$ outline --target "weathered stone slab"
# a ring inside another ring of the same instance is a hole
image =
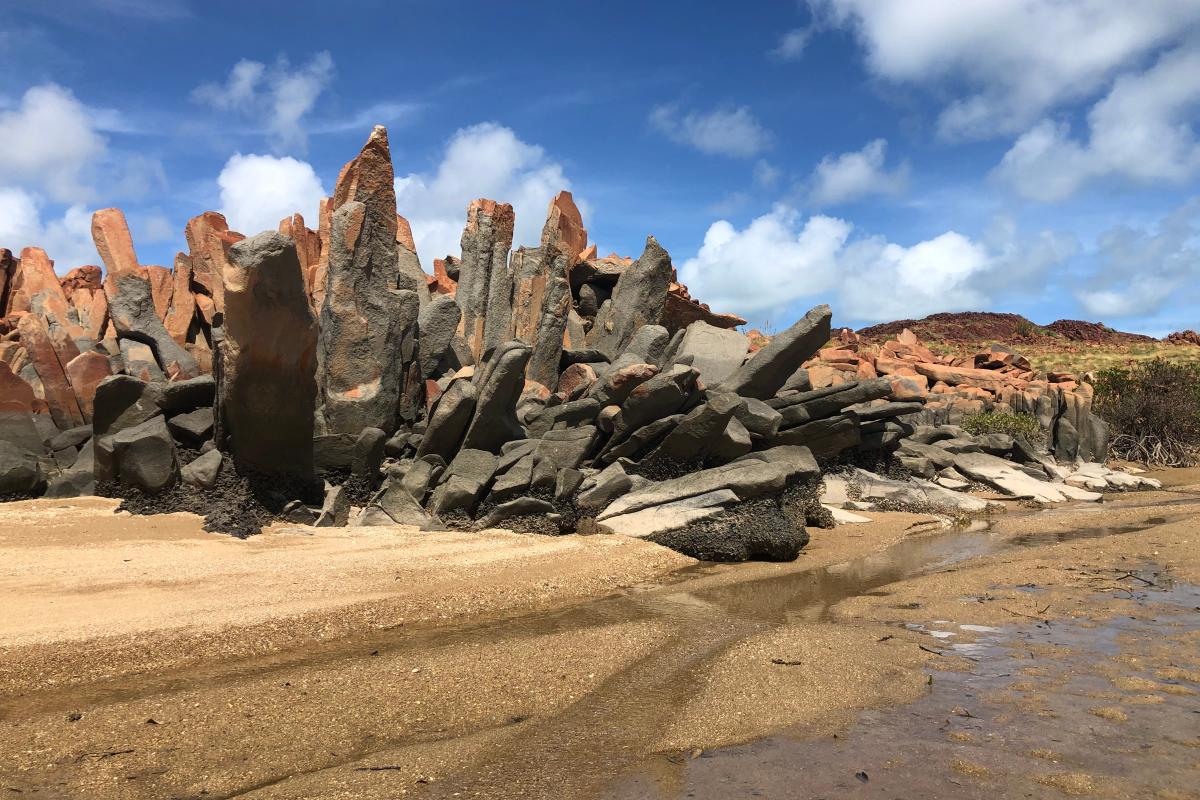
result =
[[[229,448],[236,463],[263,473],[292,475],[306,480],[313,475],[314,408],[317,332],[294,243],[280,233],[268,232],[237,243],[230,251],[231,263],[225,274],[225,337],[220,343],[220,368],[217,393],[218,445]]]
[[[757,352],[722,383],[722,388],[744,396],[765,400],[774,396],[803,363],[814,355],[829,340],[832,313],[828,305],[820,305],[810,310],[806,315],[785,331],[776,335],[769,344]]]

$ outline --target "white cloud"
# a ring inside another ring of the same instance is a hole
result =
[[[513,205],[515,214],[514,246],[538,244],[549,202],[558,191],[571,188],[562,166],[549,158],[541,147],[524,142],[510,129],[494,123],[482,123],[457,131],[448,142],[441,162],[432,174],[410,174],[395,180],[399,213],[409,220],[423,265],[431,271],[433,258],[458,253],[468,205],[474,199],[484,197]],[[586,213],[586,204],[576,198],[582,212]]]
[[[656,106],[650,113],[649,119],[651,126],[674,142],[691,147],[706,154],[736,157],[752,157],[771,147],[772,136],[762,126],[747,107],[731,108],[719,108],[705,113],[693,112],[683,113],[676,103]]]
[[[872,194],[896,194],[906,190],[908,182],[909,168],[906,163],[889,172],[884,167],[887,142],[883,139],[876,139],[857,151],[824,157],[814,170],[811,180],[810,200],[817,206],[825,206],[848,202]]]
[[[217,179],[220,188],[221,210],[232,228],[250,236],[266,230],[275,230],[280,220],[297,212],[301,213],[310,226],[317,221],[320,202],[327,194],[311,165],[290,157],[275,157],[267,155],[244,155],[237,153],[228,160]]]
[[[1074,253],[1068,242],[1053,234],[1042,234],[1030,245],[1019,240],[1014,227],[999,226],[985,241],[975,241],[953,230],[907,247],[876,237],[852,239],[853,225],[845,220],[820,214],[804,220],[796,209],[780,204],[741,231],[723,219],[712,224],[697,255],[679,266],[680,279],[714,308],[753,317],[780,312],[797,301],[825,302],[834,299],[838,313],[852,320],[874,321],[985,307],[1001,292],[1027,288],[1026,284],[1003,280],[1015,263],[1032,258],[1044,272]]]
[[[1200,25],[1200,4],[1192,0],[1145,0],[1133,4],[1124,0],[972,0],[923,0],[918,3],[882,2],[875,0],[809,0],[821,25],[851,28],[866,47],[868,65],[873,73],[890,81],[965,87],[966,92],[942,111],[938,128],[947,136],[985,137],[1022,131],[1055,105],[1086,98],[1104,88],[1115,73],[1130,67],[1158,49],[1186,40]]]
[[[753,314],[781,308],[801,297],[829,291],[838,281],[838,258],[853,227],[846,221],[824,216],[812,217],[801,226],[799,211],[779,204],[769,213],[755,219],[741,232],[727,221],[719,220],[711,225],[696,256],[678,267],[680,280],[688,285],[693,295],[702,298],[715,309],[745,314]]]
[[[31,246],[42,247],[54,262],[58,273],[62,274],[77,266],[100,263],[91,236],[91,212],[82,205],[69,206],[61,218],[42,220],[42,208],[36,197],[23,189],[12,187],[0,187],[0,245],[18,253],[21,249]]]
[[[293,69],[286,57],[281,56],[270,67],[260,62],[244,59],[235,64],[224,84],[210,83],[199,86],[192,93],[193,100],[219,110],[236,112],[263,125],[275,152],[294,151],[304,152],[307,147],[307,136],[303,125],[304,117],[311,112],[318,98],[331,83],[334,71],[333,59],[329,52],[323,51],[314,55],[306,64]]]
[[[1110,92],[1091,109],[1088,115],[1089,138],[1085,141],[1072,139],[1068,124],[1043,121],[1016,140],[996,170],[997,176],[1025,197],[1045,202],[1065,200],[1090,180],[1112,175],[1140,182],[1183,183],[1200,171],[1200,146],[1189,123],[1191,114],[1200,102],[1200,48],[1181,49],[1168,53],[1146,71],[1122,75],[1116,80]]]
[[[1075,294],[1087,313],[1102,317],[1144,317],[1159,312],[1172,301],[1194,309],[1200,294],[1197,289],[1200,284],[1200,200],[1194,199],[1163,219],[1154,230],[1140,230],[1124,225],[1114,227],[1102,234],[1098,242],[1099,268]]]
[[[0,173],[6,181],[34,187],[60,202],[78,202],[92,197],[89,174],[95,162],[105,156],[106,140],[97,133],[86,108],[68,89],[49,83],[27,89],[16,109],[0,112]]]
[[[922,316],[939,311],[955,311],[984,307],[990,299],[973,284],[980,275],[992,267],[992,257],[982,245],[954,231],[950,231],[907,248],[879,237],[873,237],[849,246],[841,259],[844,276],[839,309],[849,318],[876,321]]]
[[[812,36],[812,30],[808,28],[797,28],[786,32],[781,36],[778,46],[771,51],[771,55],[779,60],[790,61],[799,60]]]

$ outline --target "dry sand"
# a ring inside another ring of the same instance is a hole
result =
[[[986,532],[946,533],[932,517],[875,513],[872,524],[814,532],[810,546],[795,564],[703,565],[654,545],[617,536],[547,538],[506,533],[421,533],[404,528],[321,530],[279,526],[244,542],[201,532],[197,517],[114,517],[110,500],[34,501],[0,506],[0,788],[32,796],[106,798],[325,797],[592,797],[606,793],[616,776],[654,767],[656,756],[747,741],[787,728],[790,736],[818,737],[849,726],[863,709],[910,702],[926,694],[930,669],[969,671],[975,663],[942,650],[928,630],[950,626],[957,643],[974,639],[973,627],[1031,626],[1041,619],[1095,621],[1145,608],[1146,600],[1109,588],[1139,583],[1121,575],[1150,568],[1179,581],[1200,582],[1200,472],[1166,474],[1168,490],[1125,496],[1102,506],[1000,515]],[[1085,716],[1107,726],[1141,696],[1178,704],[1191,698],[1147,688],[1113,686],[1114,698],[1088,698]],[[1197,678],[1193,661],[1174,666],[1159,659],[1174,681]],[[672,772],[653,791],[675,797],[679,776]],[[1151,659],[1144,643],[1131,642],[1119,655]],[[1011,713],[1037,715],[1037,702],[1029,700]],[[984,780],[971,772],[966,758],[958,779]]]

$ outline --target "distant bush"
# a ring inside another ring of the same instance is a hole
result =
[[[1094,405],[1096,412],[1112,426],[1110,453],[1113,457],[1160,466],[1193,466],[1200,462],[1200,365],[1154,359],[1126,368],[1111,368],[1100,371],[1096,376]]]
[[[973,435],[983,435],[999,433],[1014,437],[1023,436],[1030,444],[1039,445],[1046,443],[1046,434],[1035,416],[1026,413],[999,411],[989,411],[966,415],[959,426]]]
[[[1041,328],[1030,321],[1025,319],[1021,319],[1016,322],[1015,329],[1015,334],[1020,337],[1025,338],[1032,338],[1042,332]]]

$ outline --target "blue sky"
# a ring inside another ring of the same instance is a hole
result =
[[[1021,312],[1034,319],[1085,318],[1156,335],[1200,325],[1200,149],[1194,129],[1200,107],[1200,3],[1195,0],[895,0],[824,0],[747,3],[656,2],[239,2],[176,0],[0,0],[0,247],[44,246],[61,271],[97,260],[88,231],[91,210],[114,205],[126,210],[142,263],[171,264],[188,218],[207,209],[222,210],[236,229],[252,234],[296,210],[315,228],[317,203],[378,121],[390,128],[401,212],[412,221],[422,263],[456,250],[468,200],[486,195],[517,207],[518,243],[535,244],[549,198],[561,187],[573,190],[600,251],[637,255],[648,233],[662,241],[694,296],[761,326],[783,327],[816,301],[833,304],[836,324],[856,325],[947,310],[984,309]]]

